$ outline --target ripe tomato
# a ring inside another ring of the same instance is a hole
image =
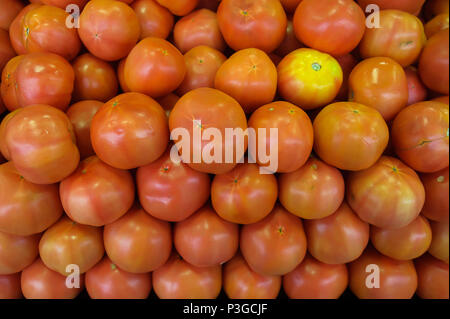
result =
[[[182,18],[176,23],[173,31],[174,40],[177,47],[183,54],[195,47],[202,45],[208,46],[219,51],[224,51],[227,46],[219,28],[216,12],[206,9],[201,9],[191,13],[188,15]]]
[[[74,299],[84,289],[84,275],[80,276],[80,288],[68,288],[66,285],[66,279],[67,277],[57,272],[50,269],[44,264],[40,258],[37,258],[31,265],[24,269],[21,275],[21,287],[24,297],[28,299]]]
[[[223,284],[225,292],[229,299],[276,299],[280,291],[282,281],[281,276],[274,276],[272,275],[266,276],[258,274],[251,269],[241,255],[238,254],[223,267]]]
[[[257,48],[269,53],[275,50],[282,42],[286,32],[287,22],[287,18],[282,6],[278,0],[261,0],[257,1],[245,0],[222,0],[217,11],[217,16],[220,29],[227,43],[232,49],[236,51],[248,48]]]
[[[158,103],[162,106],[165,111],[167,118],[169,118],[171,112],[175,105],[178,101],[180,98],[179,96],[173,93],[169,93],[169,94],[163,97],[156,99]]]
[[[283,288],[287,295],[292,299],[338,299],[346,289],[348,284],[348,271],[345,265],[341,264],[333,265],[326,264],[319,261],[307,254],[307,255],[301,264],[293,271],[283,277]]]
[[[83,43],[92,54],[103,60],[110,61],[118,60],[126,56],[134,46],[140,37],[140,25],[139,20],[132,8],[120,1],[102,0],[92,0],[87,3],[79,18],[80,27],[78,33]]]
[[[425,25],[425,34],[429,40],[432,36],[441,31],[449,28],[449,14],[447,13],[446,13],[438,15],[431,20]]]
[[[293,172],[279,175],[279,192],[280,190],[279,200],[288,211],[299,217],[306,219],[317,219],[326,217],[336,212],[343,202],[345,190],[344,179],[340,171],[316,158],[312,157],[308,161],[304,166]]]
[[[337,61],[341,67],[341,68],[343,72],[343,81],[339,92],[336,98],[337,100],[342,101],[346,101],[348,100],[349,92],[349,78],[351,73],[354,68],[358,63],[358,60],[351,54],[347,54],[336,58]]]
[[[339,102],[327,106],[318,114],[313,123],[315,140],[314,150],[325,162],[338,168],[344,170],[356,171],[369,168],[379,159],[388,144],[389,136],[389,131],[387,126],[380,113],[376,110],[361,104],[349,102]]]
[[[449,14],[449,1],[447,0],[428,0],[425,6],[424,15],[427,20],[429,20],[435,16],[445,13]]]
[[[288,19],[286,31],[284,38],[284,39],[280,45],[276,50],[277,51],[273,52],[281,57],[283,57],[292,52],[298,49],[303,47],[302,43],[298,40],[295,34],[294,30],[293,21]]]
[[[394,9],[407,12],[411,14],[418,15],[420,12],[425,1],[426,0],[394,0],[396,1],[388,0],[357,0],[357,1],[364,11],[368,5],[374,4],[378,6],[381,10]]]
[[[183,81],[176,91],[181,96],[197,88],[205,87],[214,88],[214,83],[217,72],[221,66],[227,59],[221,52],[210,47],[201,45],[189,50],[184,56],[187,71]]]
[[[407,106],[414,104],[427,100],[428,93],[427,89],[421,80],[416,67],[410,66],[404,69],[408,85],[408,99]]]
[[[129,92],[131,91],[125,81],[124,69],[126,60],[126,58],[123,59],[119,61],[117,68],[117,78],[119,82],[121,88],[124,93]]]
[[[7,31],[9,30],[10,25],[15,18],[23,8],[25,6],[24,5],[21,0],[3,0],[0,4],[0,29],[3,29]]]
[[[302,261],[306,253],[307,245],[306,238],[301,219],[291,214],[280,206],[276,206],[272,213],[258,223],[243,226],[241,230],[240,246],[243,256],[253,271],[263,275],[284,275],[294,270]]]
[[[12,46],[11,45],[10,39],[7,31],[0,29],[0,72],[1,72],[9,60],[13,58],[16,54]],[[1,101],[0,104],[2,103]]]
[[[38,244],[39,246],[40,235],[22,236],[0,232],[0,275],[6,275],[13,274],[21,271],[33,262],[38,255]]]
[[[176,163],[171,160],[170,155],[170,150],[167,150],[165,154],[152,164],[138,168],[136,176],[136,180],[140,202],[145,211],[151,215],[159,219],[174,222],[178,222],[184,220],[202,207],[209,198],[210,192],[210,177],[206,174],[194,170],[182,162]],[[195,192],[190,192],[186,190],[195,190]]]
[[[429,251],[430,254],[436,258],[445,262],[449,265],[449,224],[448,223],[431,222],[431,228],[433,237]]]
[[[5,299],[21,299],[22,295],[20,283],[21,277],[21,273],[14,273],[16,274],[6,275],[0,275],[0,299],[4,300]]]
[[[66,9],[67,6],[71,4],[77,5],[80,9],[81,10],[85,5],[88,0],[38,0],[41,2],[44,4],[45,4],[57,7],[64,9]]]
[[[436,98],[431,101],[434,101],[444,103],[448,105],[450,104],[449,101],[449,96],[442,96],[437,98]]]
[[[102,228],[79,224],[64,216],[56,223],[46,230],[41,239],[39,245],[39,253],[42,260],[47,267],[65,276],[69,274],[66,270],[67,266],[73,264],[77,265],[81,274],[86,272],[101,260],[105,252],[103,243],[102,232]]]
[[[193,10],[194,10],[197,5],[199,1],[197,0],[157,0],[158,3],[163,6],[167,8],[175,15],[180,16],[184,16],[188,14]]]
[[[167,120],[165,113],[159,104],[151,98],[139,93],[124,93],[112,99],[103,105],[93,118],[91,126],[91,139],[93,148],[100,159],[111,166],[121,169],[130,169],[146,165],[158,159],[164,152],[167,146],[169,138],[169,134]]]
[[[150,273],[136,274],[130,273],[123,270],[116,266],[108,257],[104,257],[99,263],[88,271],[85,279],[87,291],[91,299],[147,299],[150,293],[152,287],[151,282],[151,277]]]
[[[286,12],[290,13],[294,13],[297,7],[302,0],[280,0],[280,1],[284,8]]]
[[[278,65],[278,87],[280,95],[288,101],[308,110],[320,107],[332,102],[337,95],[343,82],[343,73],[339,64],[334,58],[327,54],[314,50],[306,48],[302,48],[294,51],[287,55]]]
[[[172,30],[174,23],[174,17],[170,11],[166,8],[160,5],[154,0],[135,0],[131,5],[135,12],[137,16],[140,23],[140,39],[143,39],[147,37],[156,37],[164,39],[168,37]]]
[[[418,277],[418,282],[417,295],[423,299],[449,299],[449,265],[427,254],[422,257],[414,261]]]
[[[216,265],[220,265],[230,260],[237,252],[239,245],[239,229],[238,225],[226,221],[219,217],[211,207],[207,205],[196,212],[185,220],[176,224],[174,228],[174,244],[177,251],[182,257],[185,260],[192,265],[199,267],[211,267]]]
[[[438,172],[427,174],[421,174],[420,176],[426,192],[425,203],[422,212],[424,216],[432,220],[440,222],[449,222],[449,169],[448,167]]]
[[[262,105],[269,103],[273,101],[277,90],[277,70],[274,64],[266,53],[258,49],[251,48],[236,52],[226,61],[222,65],[217,72],[215,79],[215,88],[223,92],[228,94],[239,102],[247,114],[251,114],[255,110]]]
[[[408,165],[415,170],[420,172],[429,173],[436,172],[449,166],[449,106],[439,102],[422,102],[409,106],[400,112],[393,122],[391,130],[393,145],[398,156]]]
[[[222,270],[220,265],[209,267],[196,267],[181,259],[178,255],[174,253],[167,262],[167,263],[153,272],[153,287],[157,296],[162,299],[216,299],[220,293],[222,286]]]
[[[388,57],[395,60],[404,67],[408,66],[417,61],[426,42],[426,38],[422,22],[415,16],[406,12],[395,10],[383,10],[379,12],[380,20],[380,28],[367,28],[363,38],[360,44],[360,53],[364,58],[375,57]]]
[[[350,89],[349,96],[350,101],[366,105],[377,109],[386,121],[392,120],[408,103],[408,82],[404,70],[400,64],[390,58],[377,57],[364,60],[357,65],[350,74],[349,81],[349,85]]]
[[[106,251],[111,261],[123,270],[134,273],[144,273],[152,271],[162,266],[168,259],[170,255],[172,247],[171,227],[169,223],[157,219],[151,216],[138,206],[135,206],[125,215],[113,223],[106,225],[104,229],[104,240]]]
[[[167,41],[157,38],[145,38],[136,45],[131,51],[126,60],[124,68],[124,76],[125,82],[131,91],[143,93],[155,98],[164,96],[177,89],[184,79],[186,72],[186,68],[184,58],[177,48]]]

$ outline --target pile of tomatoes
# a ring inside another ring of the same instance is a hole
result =
[[[1,85],[0,114],[0,298],[74,298],[85,289],[91,298],[147,298],[152,290],[161,298],[217,298],[223,289],[229,298],[276,298],[282,289],[289,298],[339,298],[348,287],[359,298],[449,298],[449,0],[441,0],[105,0],[0,0],[0,55]],[[204,151],[215,136],[182,148],[171,134],[180,127],[193,134],[196,124],[203,133],[207,128],[257,130],[259,144],[252,150],[245,139],[245,161],[227,160],[225,139],[213,153],[222,161],[189,161],[197,149]],[[275,174],[262,174],[267,163],[261,148],[279,155]],[[271,136],[258,129],[278,129],[277,149]],[[173,150],[189,160],[173,161]]]

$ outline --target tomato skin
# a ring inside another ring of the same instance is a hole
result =
[[[432,36],[441,31],[449,28],[449,14],[447,13],[446,13],[438,15],[431,20],[425,25],[425,32],[428,39],[430,39]]]
[[[252,271],[242,256],[238,254],[223,267],[223,284],[225,292],[229,299],[276,299],[280,291],[282,280],[280,276],[266,276],[260,275]]]
[[[449,265],[427,254],[414,261],[418,276],[418,282],[417,295],[423,299],[449,299],[449,287],[448,283],[449,279]]]
[[[0,5],[0,29],[2,29],[8,31],[10,27],[11,24],[15,18],[24,7],[24,5],[21,0],[3,0],[1,4]]]
[[[348,271],[346,265],[342,264],[332,265],[326,264],[319,261],[307,254],[307,255],[300,265],[294,270],[283,277],[283,288],[287,295],[292,299],[338,299],[346,289],[348,285]]]
[[[287,18],[283,8],[279,1],[273,0],[261,0],[257,1],[243,0],[222,0],[217,11],[217,16],[220,29],[227,43],[232,49],[236,51],[248,48],[256,48],[269,53],[275,50],[280,45],[284,38],[287,25]],[[269,36],[261,36],[263,35],[271,35]]]
[[[126,58],[123,59],[119,61],[117,68],[117,78],[119,82],[120,86],[120,87],[124,93],[130,92],[131,91],[127,84],[126,85],[124,71],[125,66]]]
[[[449,264],[449,223],[441,223],[431,221],[431,226],[433,237],[429,251],[428,251],[432,256]]]
[[[38,255],[38,247],[40,238],[39,234],[28,236],[21,236],[0,232],[0,275],[10,275],[21,271],[33,262]]]
[[[274,100],[277,89],[277,69],[267,54],[263,51],[258,49],[251,48],[239,51],[234,54],[226,61],[222,65],[217,72],[215,79],[215,88],[229,95],[237,100],[247,114],[250,114],[259,107]]]
[[[91,127],[91,139],[93,148],[98,157],[103,161],[111,166],[121,169],[130,169],[146,165],[153,162],[163,154],[167,146],[169,139],[169,134],[166,116],[161,106],[151,98],[140,93],[124,93],[110,100],[101,107],[92,120]]]
[[[6,275],[0,275],[0,299],[4,300],[5,299],[21,299],[22,295],[20,283],[21,277],[21,273],[14,273],[16,274]]]
[[[167,8],[175,15],[180,16],[184,16],[188,14],[193,10],[194,10],[198,3],[198,0],[156,0],[159,4]]]
[[[449,195],[448,197],[449,189],[449,167],[435,173],[425,174],[421,174],[420,176],[426,192],[425,203],[422,212],[424,216],[434,221],[441,222],[449,222]]]
[[[351,73],[354,68],[358,63],[358,60],[351,54],[347,54],[336,58],[337,61],[340,65],[343,72],[343,81],[339,92],[336,98],[339,101],[346,101],[348,100],[349,92],[349,78]]]
[[[274,53],[280,56],[280,59],[290,53],[300,48],[304,47],[302,43],[297,39],[294,30],[294,28],[292,19],[287,21],[287,26],[286,31],[284,39]]]
[[[68,288],[66,285],[66,279],[67,277],[59,273],[48,268],[39,257],[31,265],[24,269],[21,275],[21,287],[23,294],[26,299],[75,299],[84,287],[84,275],[80,275],[80,288]]]
[[[172,235],[170,223],[156,219],[145,212],[142,208],[135,206],[126,214],[116,221],[105,226],[104,231],[104,241],[107,254],[113,263],[125,271],[133,273],[146,273],[154,270],[162,266],[168,259],[170,255],[172,247]]]
[[[436,16],[440,14],[447,13],[448,15],[449,11],[449,2],[446,0],[428,0],[425,6],[424,15],[427,20],[429,20]]]
[[[297,7],[302,0],[280,0],[280,1],[284,8],[287,13],[294,13]]]
[[[426,42],[426,36],[424,31],[424,27],[421,21],[415,16],[406,12],[395,10],[382,10],[380,13],[380,28],[367,28],[363,38],[360,44],[360,52],[363,58],[378,57],[388,57],[393,59],[404,67],[408,66],[417,61]]]
[[[382,10],[393,9],[407,12],[411,14],[418,15],[420,12],[426,0],[398,0],[394,1],[390,0],[357,0],[357,1],[364,11],[368,5],[373,4],[377,5]]]
[[[405,163],[418,172],[427,173],[431,173],[439,171],[449,166],[449,139],[448,135],[449,121],[449,106],[439,102],[426,101],[411,105],[404,109],[398,114],[393,123],[391,129],[392,139],[395,150],[397,154]]]
[[[263,275],[284,275],[294,270],[302,261],[306,253],[307,246],[306,237],[301,219],[289,213],[280,206],[276,206],[274,210],[264,219],[257,223],[245,225],[241,228],[240,246],[242,254],[252,270]]]
[[[88,1],[89,0],[39,0],[44,4],[45,4],[61,8],[62,9],[66,9],[67,6],[71,4],[77,5],[80,9],[80,11],[82,10],[85,5]]]
[[[427,89],[421,80],[417,70],[414,66],[410,66],[405,69],[405,73],[408,85],[408,99],[407,106],[414,104],[427,100],[428,93]]]
[[[139,20],[140,24],[141,33],[140,34],[140,39],[143,39],[147,37],[156,37],[164,39],[168,37],[172,30],[174,23],[174,17],[170,11],[164,7],[160,5],[154,0],[137,0],[132,3],[131,6],[135,12]]]
[[[99,263],[88,271],[85,278],[87,292],[92,299],[147,299],[151,291],[152,286],[150,273],[138,274],[129,273],[116,266],[108,257],[104,257]]]
[[[10,39],[8,32],[2,29],[0,29],[0,72],[2,71],[4,67],[10,59],[12,59],[16,54],[11,44]],[[0,100],[0,108],[2,104]],[[0,111],[1,115],[2,111]]]
[[[449,96],[442,96],[437,98],[436,98],[431,101],[433,101],[440,102],[448,105],[450,104],[449,101]]]
[[[278,86],[279,94],[286,100],[306,110],[317,108],[326,105],[334,100],[339,91],[343,81],[343,73],[339,64],[334,58],[327,54],[312,49],[302,48],[292,52],[283,58],[277,67],[278,73]]]

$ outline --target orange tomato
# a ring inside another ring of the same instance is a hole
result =
[[[449,265],[427,254],[422,257],[414,261],[418,277],[418,282],[417,295],[423,299],[449,299]]]
[[[357,0],[357,1],[364,11],[368,5],[373,4],[377,5],[381,10],[394,9],[407,12],[411,14],[418,15],[420,12],[426,0],[394,0],[396,1],[388,0]]]
[[[10,25],[18,14],[23,9],[24,5],[22,1],[20,0],[3,0],[0,5],[0,29],[2,29],[8,31],[10,27]]]
[[[349,92],[349,78],[351,73],[354,68],[358,63],[358,60],[351,54],[347,54],[342,56],[336,58],[336,59],[340,65],[343,72],[343,82],[341,86],[340,90],[336,98],[339,101],[346,101],[348,100]]]
[[[424,15],[427,20],[428,20],[440,14],[447,13],[448,15],[449,11],[449,1],[447,0],[428,0],[425,6]]]
[[[6,275],[0,275],[0,299],[4,300],[5,299],[21,299],[22,295],[20,283],[21,277],[21,273],[14,273],[16,274]]]
[[[425,33],[428,39],[440,31],[444,30],[449,28],[449,15],[448,13],[444,13],[439,15],[438,15],[428,22],[425,26]]]
[[[16,54],[11,44],[10,39],[10,38],[7,31],[0,29],[0,72],[2,71],[4,67],[10,59],[12,59]],[[1,99],[0,101],[0,105],[2,105]]]
[[[200,0],[157,0],[158,3],[163,6],[167,8],[175,15],[180,16],[184,16],[188,14],[193,10],[194,10],[197,5],[199,1]]]
[[[156,37],[164,39],[168,37],[172,30],[174,23],[174,17],[170,11],[166,8],[158,4],[156,0],[137,0],[132,2],[131,6],[135,12],[140,23],[140,40],[149,37]]]
[[[407,106],[414,104],[427,100],[428,93],[427,89],[421,80],[417,70],[414,66],[410,66],[405,69],[405,73],[408,85],[408,99]]]
[[[81,9],[83,8],[88,0],[37,0],[42,3],[45,4],[57,7],[64,9],[69,5],[72,4],[76,5]],[[33,1],[34,0],[30,1],[33,2]],[[127,1],[130,2],[130,0]]]
[[[297,49],[304,47],[300,41],[297,38],[294,31],[294,28],[292,19],[287,21],[287,26],[286,31],[284,39],[280,45],[274,52],[276,54],[281,58],[294,51]]]
[[[10,234],[2,232],[0,232],[0,275],[10,275],[21,271],[33,262],[38,255],[38,248],[40,237],[40,235],[23,236]]]
[[[422,214],[429,219],[439,222],[449,222],[449,169],[448,167],[438,172],[427,174],[421,174],[420,176],[425,189],[426,194],[424,208],[423,206]]]
[[[431,228],[433,237],[429,251],[428,251],[432,256],[449,264],[449,223],[431,222]]]

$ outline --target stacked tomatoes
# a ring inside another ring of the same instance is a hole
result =
[[[152,290],[161,298],[217,298],[223,289],[229,298],[276,298],[282,289],[292,299],[339,298],[348,287],[359,298],[449,298],[449,0],[221,0],[0,0],[0,53],[1,87],[0,114],[0,298],[74,298],[85,289],[91,298],[147,298]],[[231,144],[222,137],[229,129],[256,132],[256,146],[245,137],[240,146],[236,136]],[[212,129],[220,135],[210,134],[196,143],[195,135]],[[195,158],[200,153],[215,159]]]

